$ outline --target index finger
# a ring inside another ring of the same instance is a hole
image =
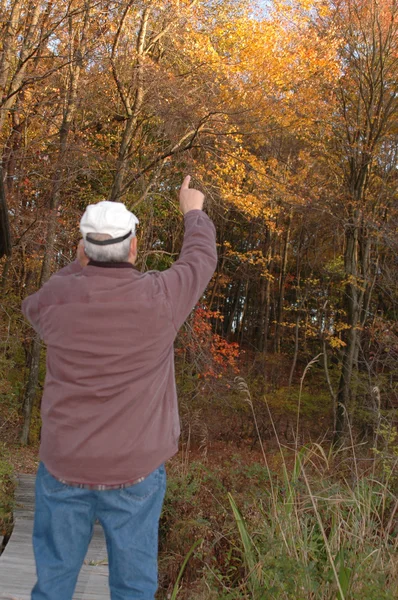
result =
[[[191,181],[191,176],[189,175],[187,176],[186,176],[182,184],[181,189],[181,190],[188,189],[189,189],[190,179]]]

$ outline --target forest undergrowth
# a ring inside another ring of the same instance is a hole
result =
[[[180,453],[168,463],[168,488],[160,526],[160,575],[159,600],[243,600],[247,599],[392,600],[397,597],[398,582],[397,469],[398,453],[396,429],[384,423],[377,431],[376,439],[365,441],[353,430],[348,431],[345,441],[335,448],[328,437],[304,440],[307,429],[290,417],[290,434],[286,435],[286,424],[272,418],[272,409],[265,400],[272,435],[262,435],[256,413],[257,405],[245,380],[237,377],[221,402],[220,391],[210,409],[202,399],[203,413],[182,394],[181,409],[183,432]],[[37,465],[37,442],[28,448],[13,444],[10,426],[0,465],[1,520],[3,533],[10,531],[12,506],[13,470],[34,472]],[[240,412],[253,427],[243,427],[239,438],[237,422],[228,424],[229,416]],[[299,407],[303,400],[303,385],[295,388]],[[224,406],[229,398],[233,412],[228,413]],[[306,393],[301,408],[305,415],[307,398]]]
[[[344,442],[337,446],[324,438],[317,441],[298,442],[301,430],[298,414],[296,431],[292,432],[293,444],[281,437],[269,410],[269,420],[275,436],[264,443],[261,437],[253,400],[246,382],[239,378],[236,384],[251,414],[258,435],[257,444],[226,442],[207,447],[203,439],[194,453],[189,452],[190,437],[169,470],[169,486],[162,518],[161,535],[161,599],[178,598],[185,600],[285,599],[372,600],[397,598],[398,580],[398,526],[397,469],[398,457],[396,428],[385,423],[378,428],[373,441],[362,439],[351,427]],[[181,567],[184,571],[180,584]]]

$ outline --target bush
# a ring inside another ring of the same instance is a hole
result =
[[[378,479],[371,474],[360,474],[358,465],[354,466],[355,474],[343,481],[341,477],[341,465],[337,463],[338,455],[329,454],[317,443],[289,456],[280,448],[280,471],[276,473],[265,464],[247,464],[247,457],[240,458],[238,454],[222,457],[212,469],[200,463],[173,463],[162,520],[161,539],[162,544],[161,569],[163,576],[161,598],[166,598],[175,581],[181,564],[195,541],[203,540],[189,559],[178,598],[182,600],[273,600],[393,600],[398,586],[398,566],[395,559],[396,532],[394,515],[397,500],[388,477]],[[276,463],[272,456],[267,455],[267,464]]]
[[[4,444],[0,446],[0,535],[6,538],[9,536],[12,530],[13,518],[14,495],[15,485],[13,474],[13,468],[8,459],[8,453]]]

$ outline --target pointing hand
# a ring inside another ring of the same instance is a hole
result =
[[[191,178],[192,177],[188,175],[184,180],[181,187],[179,195],[180,203],[180,209],[184,215],[191,210],[202,210],[204,201],[204,194],[198,190],[189,188]]]

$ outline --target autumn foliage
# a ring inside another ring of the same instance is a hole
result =
[[[177,354],[183,357],[184,362],[187,361],[189,365],[194,367],[195,375],[206,380],[220,379],[224,376],[230,377],[239,373],[238,361],[240,354],[240,349],[238,343],[234,342],[229,342],[219,334],[213,332],[212,321],[217,320],[221,320],[224,318],[218,312],[209,310],[198,305],[194,310],[191,318],[184,328],[184,330],[179,339],[179,346],[177,349]],[[230,387],[229,383],[225,384]]]
[[[0,315],[0,506],[0,528],[5,534],[11,530],[12,461],[18,470],[28,455],[34,467],[40,435],[40,402],[45,373],[45,349],[21,314],[21,301],[75,257],[80,217],[88,204],[104,199],[122,201],[139,216],[137,267],[142,271],[168,269],[178,257],[184,234],[177,196],[183,175],[192,174],[192,184],[206,194],[205,209],[217,228],[218,266],[208,288],[178,334],[174,351],[182,430],[180,455],[168,465],[169,485],[162,518],[159,598],[190,600],[242,600],[246,598],[388,600],[396,598],[398,412],[398,3],[394,0],[36,0],[0,1]]]
[[[381,408],[390,416],[396,406],[394,342],[381,353],[387,329],[394,340],[397,303],[397,86],[398,64],[397,6],[394,0],[306,0],[262,2],[174,0],[34,2],[30,0],[15,0],[0,5],[2,34],[0,65],[0,136],[4,189],[1,198],[3,232],[9,230],[12,246],[1,259],[4,373],[24,424],[22,439],[27,442],[32,409],[39,402],[43,360],[39,341],[22,320],[19,302],[74,257],[80,216],[86,205],[104,198],[123,201],[139,215],[139,269],[166,269],[180,252],[183,231],[175,195],[183,174],[190,173],[206,195],[206,208],[217,228],[219,265],[202,301],[180,337],[178,357],[190,363],[193,375],[211,381],[240,367],[252,374],[262,392],[297,385],[307,363],[317,355],[320,384],[331,400],[327,432],[341,438],[350,419],[367,422],[374,387],[381,389]]]

